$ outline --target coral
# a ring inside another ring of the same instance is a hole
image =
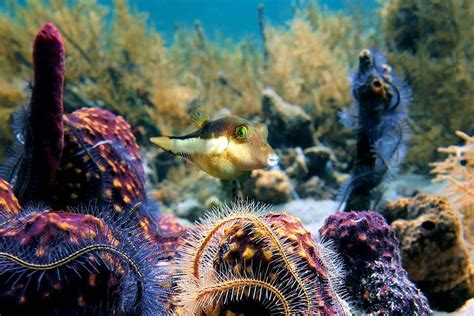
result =
[[[391,73],[391,68],[380,53],[365,49],[359,55],[359,69],[353,73],[351,80],[353,101],[352,107],[341,113],[341,119],[345,127],[355,129],[357,137],[356,155],[351,178],[347,185],[343,188],[342,195],[346,211],[356,210],[361,211],[373,208],[382,195],[377,190],[387,174],[395,172],[406,151],[406,143],[408,135],[405,124],[407,108],[411,100],[410,90],[407,85]]]
[[[470,0],[427,1],[405,0],[391,0],[386,3],[382,14],[384,21],[383,33],[390,52],[389,60],[406,75],[413,90],[414,99],[410,111],[414,132],[407,158],[409,164],[427,172],[427,162],[437,160],[439,156],[436,151],[437,147],[450,145],[456,142],[453,131],[462,130],[471,133],[474,122],[474,90],[473,63],[474,46],[471,40],[474,34],[474,4]]]
[[[362,212],[339,212],[330,216],[320,230],[321,237],[333,242],[335,250],[342,258],[347,270],[344,283],[354,301],[354,305],[363,313],[378,315],[405,315],[409,314],[426,315],[430,314],[430,309],[427,300],[409,279],[407,273],[402,267],[398,242],[392,229],[380,214],[368,211]]]
[[[7,315],[19,314],[48,314],[81,313],[103,315],[112,313],[139,313],[149,315],[159,311],[164,312],[163,305],[168,293],[163,269],[160,265],[158,254],[166,249],[166,244],[162,249],[159,243],[150,243],[143,235],[143,231],[129,224],[129,215],[123,214],[122,219],[114,219],[108,215],[113,213],[92,204],[86,208],[65,211],[55,210],[39,205],[21,208],[9,184],[1,179],[0,186],[0,313]]]
[[[146,198],[144,173],[138,146],[127,122],[122,118],[107,111],[95,108],[82,109],[63,116],[64,49],[59,31],[53,24],[49,23],[42,26],[35,40],[33,59],[35,78],[30,105],[15,116],[14,128],[15,140],[13,146],[14,154],[1,169],[5,180],[0,180],[0,313],[45,314],[81,313],[86,314],[164,314],[168,311],[164,303],[171,282],[165,278],[163,268],[174,255],[182,229],[175,219],[159,216],[158,206]]]
[[[53,314],[76,313],[96,314],[123,313],[138,313],[150,316],[158,311],[164,312],[163,301],[166,293],[162,271],[153,256],[159,249],[146,244],[145,239],[131,236],[131,232],[118,227],[108,226],[102,220],[90,215],[75,214],[51,210],[45,211],[38,209],[8,222],[0,227],[0,312],[5,315],[22,314]],[[122,229],[123,235],[117,234],[117,229]]]
[[[63,116],[62,100],[63,96],[62,84],[64,77],[64,49],[59,31],[49,22],[41,28],[35,40],[33,58],[35,77],[30,105],[18,113],[13,126],[16,137],[13,148],[13,153],[2,167],[2,177],[12,184],[16,196],[21,203],[32,201],[42,201],[61,209],[94,201],[100,206],[111,204],[116,214],[126,209],[138,208],[137,217],[146,216],[141,210],[153,205],[147,202],[145,190],[145,178],[138,146],[133,135],[129,124],[121,117],[116,116],[107,111],[95,108],[82,109]]]
[[[434,181],[448,180],[446,187],[446,195],[457,205],[462,208],[474,204],[474,138],[462,132],[458,131],[455,133],[466,143],[462,146],[452,146],[445,148],[439,148],[438,151],[449,155],[444,161],[440,162],[431,163],[433,170],[430,172],[436,174]]]
[[[216,209],[210,214],[183,239],[183,247],[179,263],[178,295],[177,300],[178,314],[241,313],[252,313],[292,315],[299,314],[309,315],[321,313],[326,314],[340,313],[345,314],[349,313],[349,306],[343,299],[343,293],[338,283],[342,271],[335,257],[326,244],[315,243],[310,233],[303,228],[299,220],[286,214],[276,214],[268,213],[257,205],[243,202],[237,204]]]
[[[20,205],[15,195],[8,182],[0,178],[0,223],[14,215],[18,214],[20,211]]]
[[[254,199],[263,203],[280,204],[285,203],[292,199],[292,185],[289,181],[284,172],[276,170],[254,170],[251,174],[250,178],[242,181],[242,191],[244,195],[252,199]]]
[[[312,120],[310,116],[304,112],[302,108],[296,105],[285,103],[281,97],[277,95],[275,91],[270,88],[266,88],[263,92],[262,105],[262,109],[264,116],[268,121],[268,127],[269,131],[268,138],[270,144],[277,145],[284,147],[296,147],[300,146],[304,148],[314,145],[314,141],[313,137],[314,131],[312,124]]]
[[[134,203],[147,199],[144,186],[145,178],[139,150],[129,124],[123,118],[101,109],[91,108],[76,111],[64,117],[66,146],[55,183],[57,202],[60,206],[66,203],[79,203],[84,200],[95,199],[105,202],[112,203],[116,213]]]
[[[419,194],[413,199],[402,199],[388,204],[385,211],[389,217],[394,220],[391,224],[401,245],[403,265],[408,272],[411,278],[427,296],[433,308],[445,311],[453,311],[462,306],[473,294],[474,286],[471,282],[471,273],[472,265],[468,250],[463,239],[463,232],[461,218],[445,197]]]

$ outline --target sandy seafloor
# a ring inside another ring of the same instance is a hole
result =
[[[300,218],[303,224],[314,236],[318,236],[318,230],[323,224],[326,218],[337,210],[340,203],[333,200],[316,200],[309,198],[296,200],[273,207],[277,211],[284,211],[294,215]],[[400,198],[410,196],[415,192],[423,192],[431,194],[441,193],[443,188],[443,182],[433,183],[425,176],[413,174],[405,174],[397,176],[387,184],[387,189],[384,196],[387,201],[394,201]]]

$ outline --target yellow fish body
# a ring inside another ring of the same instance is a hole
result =
[[[267,130],[265,125],[261,124],[254,124],[244,119],[234,116],[231,116],[211,121],[203,120],[199,129],[187,135],[181,136],[167,136],[151,138],[151,142],[164,150],[176,155],[182,156],[188,159],[194,163],[201,169],[207,173],[217,178],[224,179],[232,179],[252,170],[273,166],[278,164],[278,158],[272,148],[267,141]]]

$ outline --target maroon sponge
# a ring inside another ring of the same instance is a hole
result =
[[[57,28],[50,22],[41,27],[34,41],[33,50],[33,56],[34,76],[28,123],[31,131],[31,137],[27,137],[25,147],[31,150],[29,154],[31,159],[25,159],[23,163],[31,165],[24,168],[30,168],[29,184],[22,188],[21,200],[38,200],[44,198],[54,180],[56,171],[60,161],[64,145],[63,128],[63,90],[65,71],[65,51],[61,35]]]
[[[399,246],[392,229],[380,214],[374,212],[366,211],[364,212],[341,212],[330,216],[320,230],[321,237],[332,241],[337,251],[343,258],[347,271],[345,279],[346,286],[357,308],[366,313],[377,315],[427,315],[431,313],[427,300],[409,279],[407,273],[403,268],[401,264]]]

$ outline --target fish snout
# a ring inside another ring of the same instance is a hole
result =
[[[268,156],[267,161],[268,166],[272,167],[277,165],[279,162],[279,158],[276,154],[272,154]]]

